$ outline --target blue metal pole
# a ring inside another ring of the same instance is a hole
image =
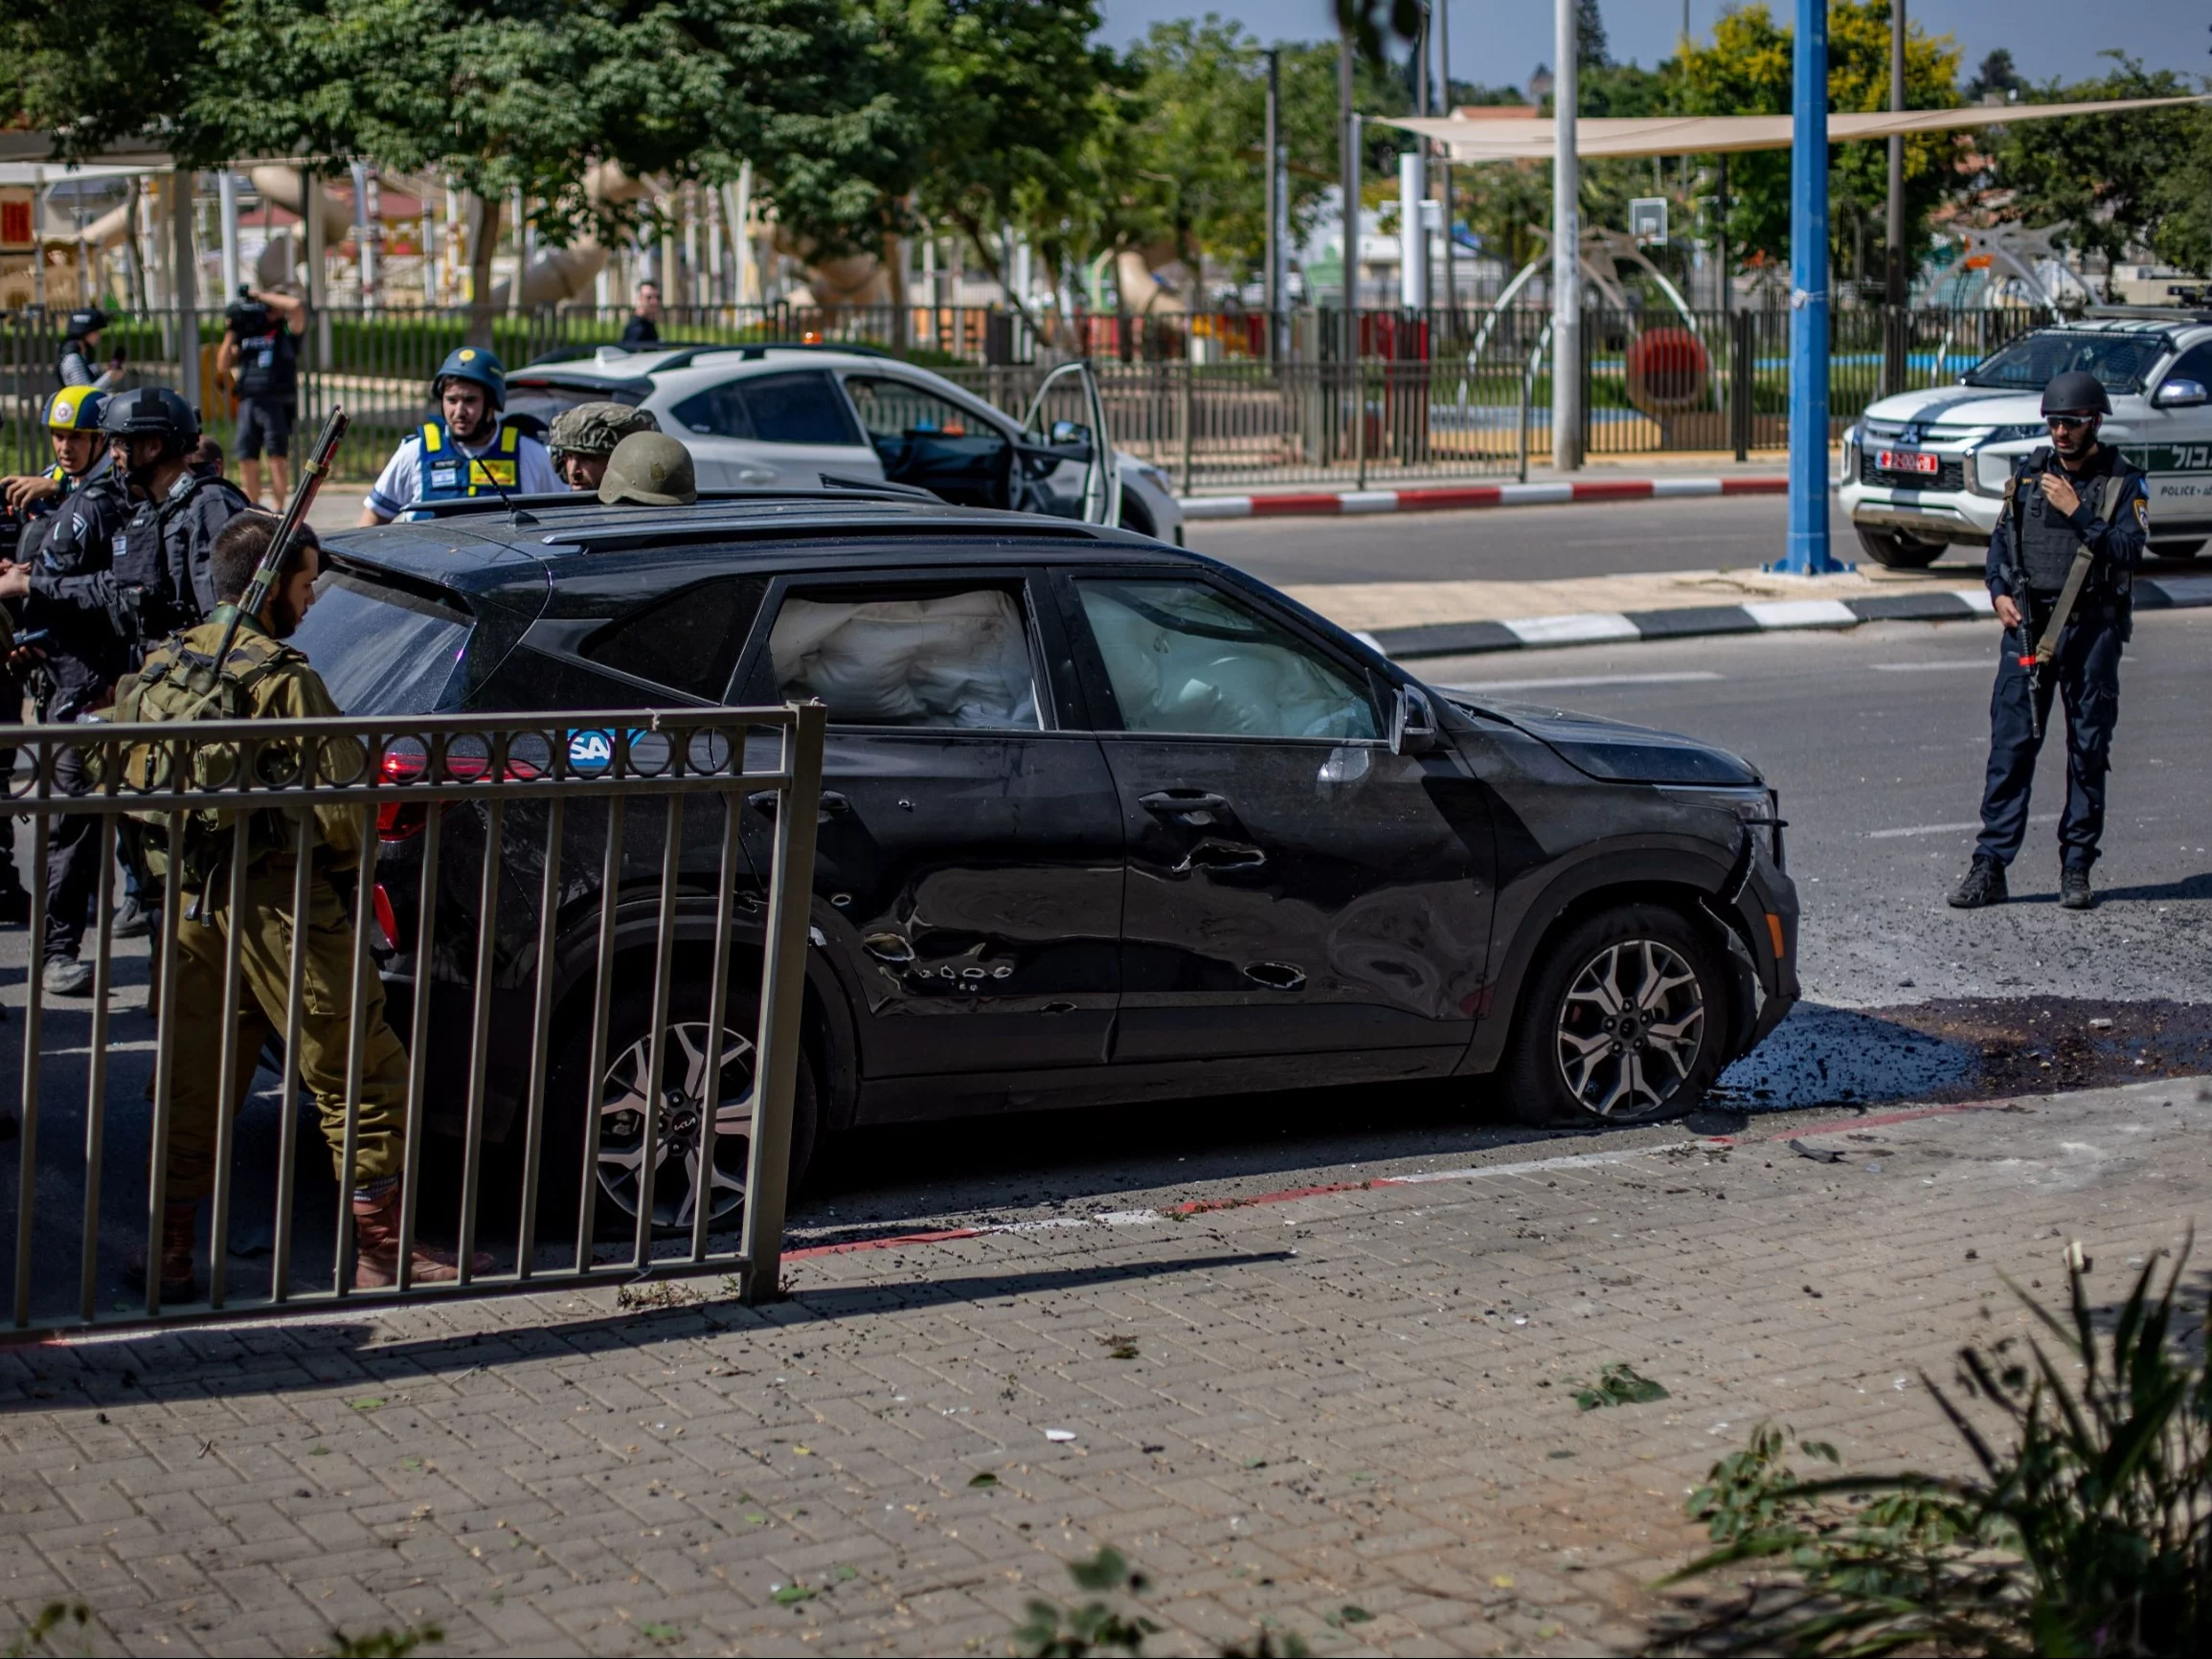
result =
[[[1830,307],[1827,245],[1829,223],[1826,104],[1828,43],[1827,0],[1797,0],[1794,58],[1791,247],[1793,282],[1790,348],[1789,466],[1789,532],[1782,571],[1795,574],[1820,574],[1840,570],[1830,549],[1828,369]]]

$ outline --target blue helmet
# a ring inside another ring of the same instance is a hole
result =
[[[485,389],[492,411],[504,410],[506,379],[504,368],[496,354],[486,348],[463,346],[449,353],[432,382],[431,396],[434,401],[441,396],[444,383],[451,379],[465,380]]]

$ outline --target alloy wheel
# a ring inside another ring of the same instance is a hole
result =
[[[1688,1078],[1699,1054],[1706,1015],[1704,989],[1695,972],[1681,954],[1664,943],[1647,938],[1618,942],[1603,949],[1575,975],[1560,1006],[1554,1043],[1558,1066],[1568,1091],[1585,1110],[1601,1118],[1646,1116],[1661,1109]]]
[[[653,1158],[652,1221],[658,1228],[688,1229],[705,1191],[711,1222],[722,1222],[742,1207],[754,1110],[754,1045],[750,1037],[724,1027],[721,1049],[722,1071],[719,1097],[713,1109],[714,1149],[711,1173],[702,1166],[702,1143],[712,1064],[707,1020],[669,1022]],[[599,1091],[600,1135],[597,1173],[601,1192],[633,1221],[639,1212],[645,1166],[646,1090],[651,1055],[649,1039],[641,1037],[609,1065]]]

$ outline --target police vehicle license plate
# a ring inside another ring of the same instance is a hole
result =
[[[1907,451],[1883,450],[1878,453],[1877,466],[1882,471],[1920,474],[1932,476],[1940,471],[1940,461],[1936,456]]]

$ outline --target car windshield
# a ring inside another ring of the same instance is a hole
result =
[[[436,709],[473,632],[473,619],[465,610],[367,579],[351,571],[330,570],[318,580],[316,601],[289,642],[305,653],[343,712],[355,716],[426,712]]]
[[[2162,334],[2096,333],[2047,330],[2027,334],[2002,347],[1964,375],[1965,385],[2040,392],[2058,373],[2079,370],[2095,375],[2110,394],[2140,392],[2150,369],[2168,349]]]

